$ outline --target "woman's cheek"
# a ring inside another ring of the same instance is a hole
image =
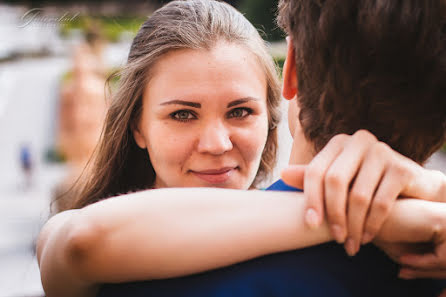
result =
[[[255,122],[251,125],[242,131],[239,138],[240,143],[239,147],[243,152],[245,156],[245,159],[248,159],[252,161],[259,161],[261,157],[263,150],[265,146],[268,134],[268,122],[266,117],[263,119]]]
[[[155,160],[152,160],[153,163],[159,163],[163,166],[174,166],[180,168],[181,164],[190,153],[192,143],[190,135],[190,131],[187,132],[172,125],[161,125],[155,126],[155,124],[152,128],[151,146]]]

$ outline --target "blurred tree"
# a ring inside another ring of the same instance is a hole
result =
[[[263,36],[266,40],[273,41],[280,40],[284,38],[284,34],[281,30],[277,25],[275,20],[277,10],[278,0],[241,0],[238,8],[254,25],[257,28],[264,32],[267,36]]]

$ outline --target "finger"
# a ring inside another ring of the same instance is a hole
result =
[[[329,166],[342,150],[344,144],[350,137],[344,134],[334,136],[325,147],[317,154],[306,168],[304,176],[304,194],[306,198],[306,207],[305,222],[311,227],[315,227],[319,226],[324,216],[324,192],[323,181],[326,171]]]
[[[442,268],[441,262],[438,256],[434,253],[430,253],[426,254],[406,254],[400,257],[399,262],[403,265],[405,265],[413,267],[419,269],[428,270],[432,270]]]
[[[446,270],[423,270],[408,268],[402,268],[399,273],[398,277],[405,279],[426,278],[446,279]]]
[[[348,229],[347,252],[352,255],[357,253],[362,239],[366,218],[374,195],[385,169],[385,163],[383,159],[374,155],[369,155],[363,162],[358,174],[350,191],[348,198],[347,229]],[[370,242],[372,238],[367,241]]]
[[[446,297],[446,289],[445,290],[444,289],[438,297]]]
[[[327,171],[324,182],[325,202],[328,222],[331,226],[332,232],[335,238],[339,243],[344,242],[347,234],[347,194],[354,178],[357,173],[365,155],[371,144],[376,138],[367,131],[357,131],[352,137],[345,147]]]
[[[304,165],[291,165],[281,171],[281,177],[284,182],[290,186],[301,189],[303,189],[304,185],[304,177],[306,166]]]
[[[420,198],[420,199],[433,201],[444,202],[446,189],[444,186],[444,175],[442,172],[433,170],[428,170],[424,168],[410,159],[404,156],[400,155],[398,157],[405,160],[407,174],[411,174],[410,181],[403,190],[401,194],[408,197]]]
[[[370,211],[367,216],[363,234],[367,234],[366,240],[374,238],[379,231],[385,220],[388,216],[393,205],[405,184],[404,173],[397,170],[390,169],[385,172],[374,197],[370,209]],[[367,242],[364,239],[363,242]]]

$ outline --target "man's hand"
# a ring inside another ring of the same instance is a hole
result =
[[[444,238],[436,243],[435,242],[434,251],[422,254],[416,253],[408,253],[404,254],[400,257],[398,262],[403,265],[402,269],[400,271],[399,276],[404,279],[423,278],[435,278],[446,279],[446,241]]]
[[[398,196],[403,195],[427,200],[438,201],[444,200],[446,195],[446,179],[444,175],[436,171],[428,171],[410,159],[393,150],[386,144],[377,140],[375,136],[365,130],[361,130],[352,135],[341,134],[332,138],[329,142],[313,159],[307,166],[300,165],[290,166],[282,172],[282,178],[289,185],[304,189],[304,194],[307,200],[307,207],[305,219],[309,226],[317,226],[321,223],[325,212],[331,228],[332,234],[339,243],[344,243],[348,254],[353,255],[357,253],[361,243],[365,244],[373,240],[383,223]]]
[[[396,262],[402,265],[402,269],[400,270],[399,277],[407,279],[418,278],[446,278],[446,203],[430,202],[412,199],[400,199],[395,205],[389,217],[383,225],[374,243]]]

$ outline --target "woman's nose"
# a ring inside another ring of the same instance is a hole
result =
[[[233,146],[232,142],[230,138],[230,131],[221,123],[211,123],[213,124],[208,124],[203,127],[199,137],[197,149],[199,153],[207,153],[215,155],[219,155],[231,150],[232,150]]]

